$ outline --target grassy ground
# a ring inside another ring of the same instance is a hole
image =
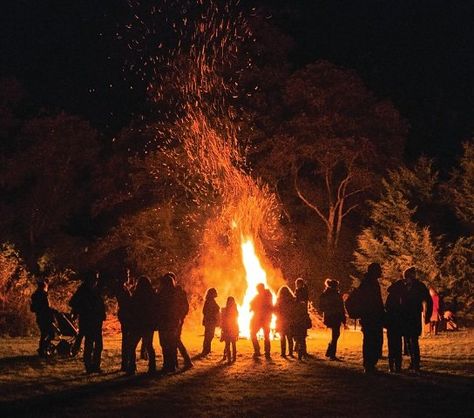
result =
[[[272,360],[253,361],[251,345],[247,340],[239,340],[237,362],[229,366],[220,362],[223,346],[218,340],[214,340],[212,354],[207,358],[194,361],[196,367],[167,376],[149,377],[145,375],[146,362],[139,362],[139,374],[133,377],[126,377],[118,371],[120,362],[120,336],[106,337],[103,358],[103,375],[84,375],[81,359],[59,358],[41,360],[35,356],[36,339],[0,339],[0,417],[24,416],[83,417],[214,416],[263,416],[412,417],[447,417],[474,416],[473,400],[474,354],[474,331],[466,330],[421,339],[423,374],[416,376],[406,373],[391,375],[386,372],[388,360],[382,359],[378,367],[383,373],[373,376],[363,375],[361,365],[361,334],[357,331],[345,330],[341,336],[338,350],[344,362],[328,362],[323,355],[329,336],[327,331],[312,332],[308,341],[309,351],[315,356],[305,361],[279,358],[278,341],[272,344]],[[184,340],[192,356],[199,352],[202,337],[196,332],[186,332]]]

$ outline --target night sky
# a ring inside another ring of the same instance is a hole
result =
[[[474,1],[415,1],[372,0],[358,1],[330,0],[287,1],[273,0],[244,0],[244,6],[266,7],[266,13],[280,30],[294,38],[296,45],[291,58],[297,67],[322,58],[357,71],[367,84],[378,96],[391,99],[410,123],[411,129],[406,155],[409,160],[423,153],[436,157],[447,168],[460,151],[460,144],[472,136],[474,121],[474,28]],[[124,126],[146,106],[142,88],[132,74],[124,72],[124,45],[115,36],[130,19],[132,12],[125,0],[16,0],[2,6],[1,29],[1,76],[14,76],[22,82],[36,105],[81,115],[102,131],[109,134]]]

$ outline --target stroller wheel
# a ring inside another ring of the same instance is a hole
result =
[[[54,356],[56,352],[56,348],[54,344],[53,343],[49,343],[47,348],[46,349],[45,353],[46,357],[50,357]]]

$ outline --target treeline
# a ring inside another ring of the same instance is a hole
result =
[[[234,119],[245,154],[246,170],[264,181],[280,200],[282,211],[280,221],[284,237],[277,247],[268,248],[268,256],[289,281],[302,275],[316,296],[321,291],[325,277],[339,279],[346,290],[371,261],[382,264],[386,280],[397,280],[404,268],[413,265],[423,273],[425,281],[456,303],[466,319],[472,319],[473,236],[474,222],[474,142],[467,141],[450,173],[438,173],[435,161],[423,156],[415,164],[405,163],[403,155],[410,128],[390,101],[377,98],[354,72],[322,60],[298,69],[290,64],[291,42],[263,21],[254,27],[257,40],[241,53],[254,58],[250,70],[239,73],[239,96],[233,98]],[[0,137],[1,143],[0,202],[0,287],[2,328],[14,323],[11,332],[24,333],[28,328],[28,295],[37,276],[50,276],[51,300],[61,305],[85,270],[100,270],[105,283],[126,278],[127,270],[154,278],[172,269],[190,293],[202,294],[206,284],[192,274],[201,250],[203,226],[220,200],[210,191],[197,200],[191,185],[201,182],[191,165],[181,157],[179,146],[163,138],[164,115],[151,104],[149,116],[135,119],[114,135],[101,133],[80,117],[34,107],[18,80],[6,79],[0,83]]]

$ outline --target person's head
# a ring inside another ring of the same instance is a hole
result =
[[[382,275],[382,269],[379,263],[371,263],[368,267],[367,272],[367,276],[373,279],[379,279]]]
[[[410,284],[415,280],[416,280],[416,269],[415,267],[411,267],[407,269],[406,269],[403,274],[404,281]]]
[[[162,289],[167,288],[174,288],[175,286],[175,275],[173,272],[169,272],[165,274],[160,278],[160,286]]]
[[[48,279],[44,279],[42,280],[38,280],[37,283],[37,288],[46,292],[48,291],[49,282]]]
[[[277,299],[280,300],[288,300],[294,297],[293,293],[291,291],[288,286],[285,285],[280,287],[277,293]]]
[[[326,289],[332,289],[337,290],[339,286],[339,281],[333,279],[327,278],[325,281],[325,285]]]
[[[256,289],[258,294],[262,294],[261,295],[265,293],[265,285],[263,283],[259,283],[258,285],[257,283]]]
[[[214,299],[218,296],[217,291],[215,288],[209,288],[206,293],[205,299],[207,300]]]
[[[88,271],[83,274],[83,278],[84,284],[90,288],[96,288],[98,283],[98,273],[95,271]]]
[[[234,297],[230,296],[227,299],[226,303],[226,307],[229,308],[235,306],[236,306],[235,300]]]
[[[150,280],[147,276],[143,275],[138,278],[137,284],[135,290],[137,292],[154,292],[153,287]]]
[[[302,279],[301,277],[296,279],[295,284],[296,289],[300,289],[304,287],[305,286],[305,282],[303,278]]]

